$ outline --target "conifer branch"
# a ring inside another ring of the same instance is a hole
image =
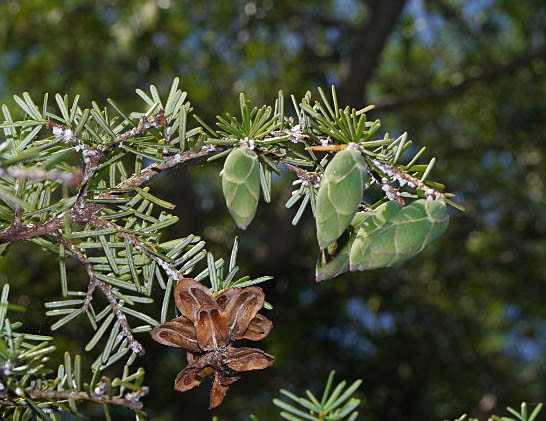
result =
[[[168,157],[160,162],[151,164],[145,168],[138,174],[136,174],[120,183],[116,187],[117,189],[137,186],[138,187],[147,182],[155,175],[166,169],[174,168],[187,162],[198,159],[208,157],[222,149],[214,145],[205,145],[199,150],[189,150],[180,152]],[[105,193],[104,197],[108,197],[110,193]]]
[[[9,176],[20,179],[29,179],[35,181],[49,180],[52,181],[59,181],[66,185],[73,186],[81,183],[83,175],[81,170],[72,171],[54,170],[44,170],[38,167],[27,168],[23,167],[10,166],[6,168],[0,168],[0,177],[5,176]]]
[[[95,390],[95,395],[84,391],[68,390],[59,391],[55,390],[26,389],[21,393],[23,397],[16,397],[10,396],[6,390],[0,390],[0,405],[11,406],[15,407],[20,406],[29,406],[23,402],[25,395],[35,400],[39,400],[56,401],[73,399],[71,400],[93,402],[99,404],[109,404],[124,407],[131,410],[142,410],[143,404],[140,400],[143,396],[147,395],[149,391],[148,387],[144,386],[138,391],[127,393],[123,397],[109,396],[103,392],[99,385]]]
[[[50,235],[63,228],[64,225],[65,211],[53,217],[41,224],[36,224],[32,223],[26,224],[21,224],[16,214],[13,223],[5,229],[0,231],[0,244],[30,239],[46,235]],[[92,215],[99,211],[101,206],[95,203],[85,202],[83,206],[77,207],[75,206],[68,210],[71,222],[80,222],[87,223]]]
[[[21,224],[16,215],[13,223],[5,229],[0,231],[0,244],[29,239],[49,234],[58,230],[61,229],[64,223],[63,215],[61,214],[41,224],[37,225],[32,223],[28,224]]]
[[[146,248],[143,241],[138,237],[129,232],[128,232],[118,225],[110,221],[98,216],[93,216],[89,222],[98,227],[116,229],[116,234],[126,239],[137,249],[145,254],[149,258],[157,263],[160,267],[164,269],[168,276],[172,277],[172,278],[177,281],[186,277],[171,264],[152,253]]]
[[[281,160],[288,170],[293,172],[301,179],[308,182],[313,185],[318,185],[320,182],[320,176],[316,173],[307,171],[295,165]]]
[[[156,115],[149,119],[146,115],[142,116],[138,124],[135,128],[129,130],[118,136],[121,141],[135,137],[141,134],[152,127],[156,128],[161,126],[168,127],[164,114],[164,109],[159,109]]]
[[[114,295],[113,291],[111,286],[97,278],[95,271],[93,267],[88,260],[86,255],[82,250],[69,240],[59,233],[53,233],[52,236],[71,252],[84,267],[89,277],[89,281],[88,288],[84,302],[82,306],[82,311],[87,312],[95,291],[97,288],[101,291],[111,307],[113,312],[120,324],[122,333],[128,340],[130,344],[129,346],[131,350],[142,355],[145,353],[143,346],[135,339],[126,317],[122,310],[122,306]]]
[[[162,103],[156,87],[150,87],[151,97],[139,90],[149,109],[135,120],[111,104],[122,119],[98,108],[82,110],[75,103],[71,110],[56,96],[63,117],[48,114],[52,120],[45,120],[53,130],[53,137],[38,138],[27,137],[22,147],[18,140],[29,125],[43,124],[44,118],[29,96],[16,102],[32,120],[5,122],[4,129],[10,139],[0,159],[10,166],[21,162],[26,173],[0,173],[0,212],[3,216],[0,243],[30,240],[58,254],[63,299],[46,303],[47,316],[62,316],[52,326],[53,331],[85,312],[95,332],[85,347],[88,353],[101,343],[106,343],[91,368],[95,374],[90,388],[82,392],[72,386],[80,381],[66,381],[67,390],[49,390],[39,384],[27,393],[25,384],[0,396],[0,403],[33,406],[33,398],[45,403],[49,411],[61,410],[65,399],[110,403],[136,410],[141,410],[140,398],[148,391],[140,386],[141,376],[130,393],[122,394],[128,388],[122,383],[116,397],[102,380],[94,387],[100,373],[132,351],[126,367],[132,364],[137,353],[144,354],[144,348],[134,335],[155,328],[160,322],[138,305],[155,302],[151,292],[157,287],[164,290],[160,321],[166,321],[173,296],[173,281],[179,281],[196,268],[202,269],[194,278],[199,282],[208,277],[212,291],[230,299],[230,288],[247,288],[271,278],[244,276],[238,279],[236,260],[238,245],[235,241],[228,268],[205,249],[206,242],[196,235],[160,242],[163,231],[179,220],[167,211],[175,206],[141,187],[162,171],[197,161],[225,158],[222,173],[222,187],[227,207],[237,225],[245,229],[254,217],[261,196],[268,203],[271,199],[273,174],[285,169],[295,174],[295,190],[285,206],[290,207],[300,202],[292,224],[296,224],[310,205],[316,219],[319,245],[322,251],[317,264],[317,280],[328,279],[350,270],[366,270],[387,265],[416,254],[443,231],[447,225],[446,202],[413,201],[409,224],[425,218],[434,234],[404,250],[393,247],[381,251],[381,255],[388,254],[390,261],[367,259],[363,244],[356,247],[357,230],[350,224],[358,209],[377,209],[361,203],[363,190],[375,183],[366,181],[370,174],[388,195],[440,199],[442,194],[426,185],[442,188],[438,183],[424,182],[434,164],[416,165],[420,153],[406,165],[397,164],[399,158],[408,148],[404,135],[396,139],[375,137],[380,120],[368,121],[366,114],[373,106],[357,109],[339,107],[334,88],[330,98],[319,88],[320,100],[313,103],[309,92],[298,105],[293,97],[296,117],[285,115],[282,93],[273,106],[254,107],[242,94],[240,98],[241,119],[230,115],[219,117],[214,129],[193,114],[200,125],[187,130],[191,108],[175,79],[166,103]],[[88,279],[86,292],[72,291],[68,284],[66,256],[73,256],[85,270]],[[76,194],[66,198],[67,188],[61,191],[59,183],[35,183],[23,181],[59,179],[68,183],[67,168],[80,175]],[[401,222],[393,219],[385,222],[376,235],[391,235]],[[80,170],[64,158],[74,150],[82,155],[84,167]],[[347,234],[352,237],[344,250],[328,247]],[[70,360],[66,357],[58,376],[72,378]],[[95,314],[94,293],[102,294],[107,303]],[[333,215],[343,222],[332,231],[325,215]],[[142,326],[131,328],[126,315],[144,322]],[[391,186],[394,181],[407,190],[420,189],[417,195]],[[225,329],[213,321],[213,330],[225,336]],[[232,304],[229,314],[243,314]],[[428,218],[429,207],[435,212],[435,219]],[[56,168],[48,172],[38,172],[42,168]],[[389,209],[402,212],[401,205]],[[246,303],[234,300],[242,309]],[[321,150],[319,159],[312,150]],[[38,137],[39,128],[30,134]],[[178,142],[170,136],[178,133]],[[201,265],[206,256],[206,269]]]
[[[406,171],[391,164],[374,159],[373,164],[377,166],[386,176],[391,177],[400,184],[401,187],[407,184],[411,187],[416,187],[422,190],[426,196],[434,200],[445,200],[445,195],[441,192],[428,186],[424,181],[407,173]],[[393,197],[388,199],[400,201],[401,199],[397,189],[389,185],[387,180],[381,179],[380,181],[383,186],[383,190],[387,192],[387,194],[392,191]],[[375,175],[372,171],[372,175],[375,179]],[[399,203],[403,204],[403,200]]]

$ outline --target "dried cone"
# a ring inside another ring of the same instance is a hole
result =
[[[237,373],[245,371],[265,369],[274,363],[274,357],[257,348],[244,347],[238,348],[232,346],[233,342],[239,339],[247,339],[255,341],[265,338],[272,328],[272,321],[258,312],[264,305],[264,294],[261,288],[254,286],[246,288],[231,288],[214,297],[211,290],[190,278],[185,278],[177,282],[174,291],[176,305],[183,315],[152,329],[151,335],[154,340],[164,345],[185,348],[188,352],[188,365],[177,375],[173,389],[183,392],[198,386],[209,374],[214,376],[210,399],[210,409],[221,404],[230,385],[240,378]]]

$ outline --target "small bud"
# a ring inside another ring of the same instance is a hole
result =
[[[11,361],[7,361],[3,364],[2,368],[3,374],[6,376],[8,376],[12,374],[13,364],[12,365]]]
[[[103,396],[106,390],[106,386],[107,386],[104,380],[104,378],[101,379],[101,380],[94,389],[94,394],[97,396]]]
[[[331,142],[332,144],[331,139],[329,135],[326,139],[321,139],[321,145],[323,146],[327,146],[331,144]]]
[[[129,348],[135,353],[141,354],[143,351],[141,344],[135,341],[130,343]]]

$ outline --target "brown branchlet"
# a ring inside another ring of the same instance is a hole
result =
[[[229,288],[215,297],[210,289],[189,277],[179,280],[174,290],[175,302],[182,315],[153,329],[151,335],[154,340],[162,344],[186,349],[188,364],[176,377],[174,385],[175,390],[183,392],[196,387],[209,375],[214,375],[210,398],[210,409],[221,404],[230,385],[240,378],[239,372],[263,369],[273,364],[274,357],[257,348],[243,347],[232,347],[233,342],[240,339],[256,341],[266,338],[272,327],[272,321],[257,312],[263,307],[265,297],[261,288],[254,286],[243,288]]]

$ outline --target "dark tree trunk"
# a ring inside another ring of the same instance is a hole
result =
[[[356,31],[351,51],[348,73],[339,90],[340,98],[343,103],[355,106],[362,105],[366,88],[376,68],[381,54],[388,39],[399,19],[407,0],[369,0],[368,4],[369,10],[368,17]]]

